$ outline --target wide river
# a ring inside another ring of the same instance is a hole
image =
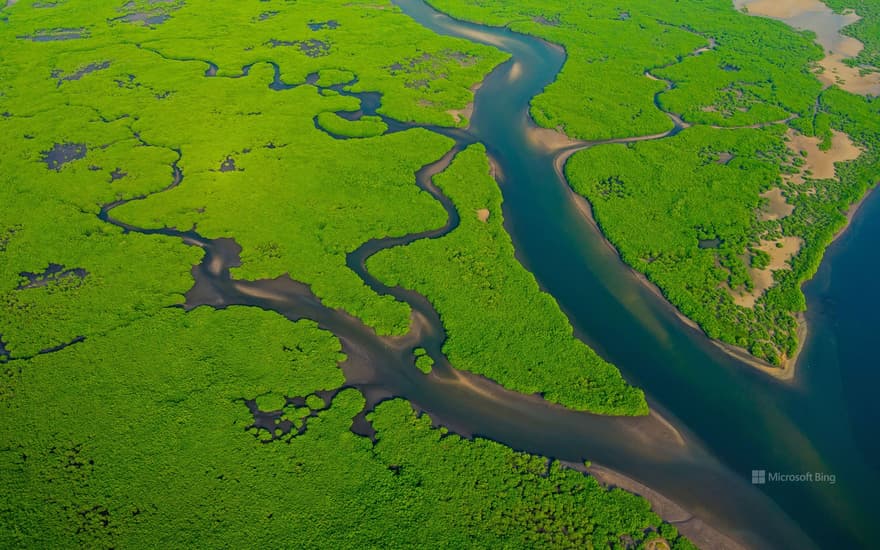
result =
[[[880,482],[875,420],[880,418],[880,401],[874,397],[880,376],[871,340],[880,324],[880,286],[870,280],[880,269],[880,257],[873,252],[880,233],[880,196],[875,193],[866,200],[848,231],[831,247],[816,278],[807,285],[809,335],[792,383],[781,382],[728,356],[698,331],[682,323],[671,306],[646,287],[610,248],[554,166],[558,153],[541,146],[528,113],[529,101],[555,79],[565,60],[565,52],[534,37],[450,19],[419,0],[394,0],[410,17],[436,32],[494,45],[512,54],[511,60],[494,70],[477,93],[468,136],[485,144],[496,165],[504,199],[505,225],[514,239],[519,259],[560,304],[575,327],[577,335],[620,369],[629,382],[644,389],[653,409],[666,416],[685,436],[687,452],[670,452],[647,442],[641,448],[637,436],[624,430],[596,432],[585,426],[583,438],[573,423],[589,424],[596,419],[583,415],[548,414],[520,409],[515,423],[502,420],[514,405],[487,400],[455,403],[470,409],[457,413],[420,390],[407,397],[467,425],[462,430],[488,437],[520,449],[568,460],[588,458],[627,475],[673,499],[731,537],[750,546],[799,547],[806,537],[821,547],[869,547],[875,535],[874,507]],[[811,474],[813,481],[769,481],[762,485],[751,485],[752,469],[781,474]]]

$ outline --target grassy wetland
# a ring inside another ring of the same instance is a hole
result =
[[[216,271],[213,243],[233,239],[241,251],[228,277],[234,282],[297,280],[321,309],[390,342],[410,338],[419,322],[409,303],[375,293],[346,264],[347,255],[369,240],[417,235],[444,226],[448,214],[433,196],[413,184],[416,171],[444,157],[455,141],[426,127],[465,127],[475,85],[508,56],[492,47],[432,34],[388,3],[274,2],[235,5],[213,2],[21,2],[2,9],[0,109],[2,130],[0,246],[0,334],[3,500],[0,512],[2,546],[97,547],[268,545],[288,537],[293,524],[302,544],[328,546],[421,544],[441,540],[452,546],[647,544],[693,547],[641,497],[610,488],[551,459],[517,452],[499,443],[453,435],[400,399],[365,408],[365,398],[345,381],[345,342],[307,315],[280,315],[265,308],[200,303],[199,270]],[[470,148],[443,178],[463,215],[475,199],[486,200],[453,235],[471,256],[496,256],[495,275],[507,285],[487,294],[477,279],[467,283],[467,292],[487,305],[502,300],[529,312],[510,310],[520,324],[504,328],[504,317],[492,320],[503,337],[478,357],[469,357],[478,322],[455,303],[436,302],[450,326],[450,358],[504,385],[598,414],[646,414],[644,395],[624,382],[617,370],[576,339],[560,310],[518,263],[501,225],[500,198],[481,149]],[[558,357],[514,347],[546,324]],[[429,374],[434,360],[421,348],[411,367]],[[389,30],[381,43],[372,40],[376,27]],[[476,233],[475,223],[492,232],[488,240]],[[481,173],[469,193],[464,178]]]
[[[694,434],[676,416],[710,394],[720,407],[729,396],[715,387],[657,407],[617,369],[616,343],[583,329],[582,310],[609,327],[619,327],[619,310],[649,311],[627,295],[607,310],[587,299],[600,285],[585,277],[577,308],[540,275],[518,226],[549,201],[562,221],[576,205],[571,189],[588,199],[600,228],[626,263],[642,273],[709,335],[775,365],[793,360],[800,344],[797,324],[806,304],[800,285],[815,273],[825,250],[877,176],[880,103],[820,77],[823,47],[779,21],[747,16],[726,2],[631,2],[620,8],[601,3],[431,1],[445,12],[495,28],[447,20],[421,2],[267,1],[235,4],[202,0],[95,2],[18,0],[0,8],[0,394],[1,547],[271,546],[285,540],[316,547],[514,547],[665,548],[810,546],[810,536],[845,543],[865,533],[856,509],[808,506],[841,500],[836,492],[769,496],[749,485],[724,445],[747,448],[753,461],[780,453],[814,466],[815,451],[789,435],[799,426],[766,403],[724,412],[743,419],[744,429],[717,430],[688,415]],[[662,363],[672,336],[646,314],[644,326],[666,340],[655,348],[637,331],[624,331],[628,350],[649,353],[652,373],[674,382],[682,362]],[[547,250],[582,238],[546,215],[533,226]],[[876,58],[868,7],[861,22],[843,32],[866,37],[864,49],[847,62],[864,72]],[[611,263],[578,249],[551,270],[581,278],[583,262]],[[554,162],[574,153],[565,169],[571,188],[554,176]],[[770,447],[751,446],[763,426],[776,439]],[[525,115],[527,103],[535,123],[560,133],[552,144]],[[724,418],[709,406],[699,416]]]

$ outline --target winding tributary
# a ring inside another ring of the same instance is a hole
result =
[[[365,394],[369,406],[395,395],[407,399],[438,423],[464,435],[486,437],[518,449],[573,462],[589,460],[619,472],[671,500],[688,512],[673,518],[687,535],[711,548],[737,543],[748,547],[803,548],[815,545],[841,547],[869,544],[873,490],[879,487],[876,469],[868,464],[861,440],[854,438],[849,405],[841,389],[841,379],[864,367],[858,360],[837,365],[834,355],[838,335],[821,310],[810,313],[811,333],[795,384],[780,382],[735,360],[686,323],[624,264],[591,221],[588,205],[571,191],[557,168],[573,149],[596,144],[551,143],[528,117],[529,101],[555,79],[565,60],[564,50],[540,40],[510,31],[457,21],[436,12],[420,0],[395,0],[408,15],[434,31],[494,45],[513,55],[487,77],[477,94],[468,130],[435,129],[457,140],[455,149],[417,173],[417,183],[441,202],[449,215],[447,224],[437,230],[401,238],[370,241],[349,255],[348,265],[374,289],[407,302],[413,307],[412,331],[403,337],[381,338],[351,315],[325,307],[307,286],[286,277],[261,281],[232,280],[228,269],[238,263],[238,246],[230,239],[208,240],[195,233],[167,229],[141,230],[114,219],[109,204],[101,217],[128,230],[171,235],[206,250],[203,262],[192,270],[197,283],[187,296],[187,307],[249,305],[279,312],[291,319],[310,318],[339,337],[348,358],[343,364],[347,384]],[[388,288],[365,271],[364,261],[377,251],[421,239],[439,237],[458,226],[455,207],[430,181],[465,144],[478,140],[487,146],[504,196],[505,226],[514,239],[519,259],[557,299],[573,323],[578,336],[619,367],[630,382],[645,389],[654,413],[646,418],[613,418],[571,411],[533,397],[510,392],[483,378],[458,371],[440,353],[445,334],[438,314],[425,298],[407,289]],[[750,483],[753,468],[785,473],[820,472],[836,475],[836,483],[784,483],[755,486]],[[835,246],[834,257],[843,257],[880,232],[876,223],[874,234],[862,227]],[[433,373],[426,377],[413,366],[414,347],[425,347],[436,362]],[[826,296],[830,276],[825,265],[814,286],[825,285],[810,297],[811,306]],[[362,110],[374,112],[376,96],[362,96]],[[878,210],[880,200],[868,200],[864,208]],[[183,174],[175,167],[173,186],[182,182]],[[666,135],[633,137],[628,140],[663,139]],[[286,90],[277,73],[273,89]],[[393,131],[403,127],[387,119]],[[676,120],[672,135],[682,128]]]

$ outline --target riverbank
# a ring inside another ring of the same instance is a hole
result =
[[[783,358],[779,366],[775,366],[756,358],[743,348],[735,346],[713,339],[712,341],[728,354],[780,380],[792,382],[795,378],[796,367],[805,346],[809,331],[807,316],[802,312],[797,312],[796,317],[798,325],[797,330],[798,347],[795,353],[790,357]],[[859,200],[851,205],[846,215],[846,222],[835,234],[826,247],[825,251],[843,236],[849,228],[855,216],[861,207],[880,182],[868,189]],[[800,284],[801,288],[813,278],[803,280]]]
[[[691,464],[702,463],[702,458],[682,464],[644,449],[640,441],[628,441],[629,434],[607,434],[616,444],[625,445],[638,455],[638,462],[619,448],[607,449],[602,435],[580,448],[581,432],[592,429],[593,421],[573,420],[569,423],[557,418],[536,426],[537,418],[497,404],[475,415],[466,398],[468,428],[523,449],[548,448],[547,455],[607,464],[697,511],[705,509],[717,526],[738,538],[745,532],[760,533],[766,543],[750,546],[813,547],[780,534],[783,525],[800,524],[823,546],[848,545],[870,531],[852,515],[844,518],[830,512],[839,500],[869,504],[842,482],[826,491],[824,487],[768,487],[763,492],[748,483],[749,468],[765,466],[780,470],[809,471],[821,457],[823,468],[844,472],[860,455],[848,452],[842,460],[832,450],[847,447],[838,440],[846,433],[846,410],[834,400],[834,387],[807,385],[818,369],[805,369],[797,377],[804,385],[796,390],[749,370],[670,314],[668,301],[659,300],[634,281],[612,253],[613,247],[597,236],[571,201],[571,192],[554,171],[554,157],[521,135],[521,117],[508,114],[527,111],[532,91],[516,90],[523,79],[516,80],[512,90],[502,66],[496,78],[485,83],[470,132],[486,143],[501,173],[506,230],[512,234],[520,260],[558,301],[573,323],[577,334],[620,368],[628,380],[644,388],[655,404],[673,414],[676,425],[686,426],[731,468],[731,481],[741,481],[743,494],[769,494],[791,517],[784,519],[748,504],[734,491],[718,486],[715,475],[700,476]],[[517,54],[535,59],[531,72],[539,92],[555,79],[563,61],[537,47]],[[441,5],[458,16],[502,25],[507,16],[449,0]],[[737,16],[748,26],[795,36],[781,25]],[[442,19],[437,13],[425,13],[423,19],[429,26]],[[813,338],[809,351],[824,345]],[[444,404],[447,416],[459,415]],[[745,529],[739,517],[748,516]]]
[[[783,360],[780,366],[774,366],[751,355],[746,349],[723,342],[709,337],[698,323],[688,317],[669,301],[658,286],[648,279],[645,275],[626,263],[620,255],[619,251],[605,235],[595,218],[590,204],[585,198],[574,191],[568,183],[564,170],[567,161],[572,155],[588,146],[582,145],[561,151],[554,159],[554,168],[558,177],[566,184],[569,190],[571,199],[582,216],[601,237],[603,243],[627,269],[638,282],[667,305],[679,320],[691,329],[699,332],[728,355],[764,373],[784,381],[792,381],[798,357],[804,345],[807,333],[806,321],[803,315],[799,315],[798,324],[798,351],[793,357]]]
[[[643,274],[625,262],[616,247],[608,239],[596,220],[589,202],[573,190],[565,174],[566,163],[575,153],[598,145],[572,140],[560,132],[546,129],[529,129],[530,139],[541,140],[542,150],[557,151],[554,161],[554,167],[557,177],[565,182],[571,193],[571,198],[583,216],[598,233],[605,244],[643,286],[671,307],[677,318],[689,327],[708,337],[706,333],[698,323],[688,317],[669,301],[661,289]],[[778,380],[791,383],[795,378],[797,364],[809,334],[806,317],[802,312],[793,313],[796,322],[795,335],[797,342],[796,350],[791,356],[781,356],[779,364],[774,364],[756,357],[746,349],[714,338],[708,338],[715,346],[729,356]],[[867,191],[859,200],[851,205],[847,213],[847,221],[827,245],[829,246],[843,234],[862,203],[873,188]],[[808,160],[807,168],[811,168],[817,177],[834,178],[834,165],[837,160],[831,159],[816,167],[811,167]],[[843,156],[839,161],[853,160],[854,156],[847,153],[852,149],[861,152],[860,148],[835,146],[832,152],[836,151]],[[799,283],[800,288],[811,279],[807,278]],[[835,131],[835,143],[838,137],[846,135]],[[612,141],[613,143],[629,141],[625,139]],[[652,140],[665,136],[652,136]]]
[[[628,476],[607,467],[594,463],[587,465],[570,462],[562,462],[564,466],[594,477],[601,485],[607,488],[619,488],[631,493],[637,494],[650,502],[653,511],[665,521],[675,526],[679,532],[700,548],[710,548],[714,550],[746,550],[745,546],[725,535],[673,500]]]
[[[794,381],[798,361],[803,350],[809,333],[807,318],[801,311],[795,314],[797,322],[797,334],[798,346],[796,351],[792,356],[783,358],[778,366],[755,357],[744,348],[715,339],[709,338],[712,343],[731,357],[781,381],[790,382]],[[586,220],[601,236],[603,242],[627,268],[636,280],[670,307],[675,314],[684,324],[708,337],[704,330],[698,324],[683,313],[666,298],[661,289],[643,274],[626,264],[615,246],[607,238],[593,215],[592,208],[586,199],[572,190],[569,185],[571,199]],[[876,188],[876,184],[856,202],[851,205],[847,213],[845,225],[837,231],[828,246],[838,240],[846,231],[863,203]],[[561,151],[554,159],[554,168],[558,177],[567,184],[564,169],[567,161],[571,156],[586,146],[579,146]],[[807,283],[810,279],[800,282],[801,287]]]

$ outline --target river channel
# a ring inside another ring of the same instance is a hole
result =
[[[744,492],[766,495],[817,544],[824,547],[869,546],[873,530],[872,509],[880,484],[872,419],[878,418],[877,400],[870,395],[877,380],[876,358],[869,343],[870,327],[879,327],[880,291],[865,278],[876,271],[863,264],[878,261],[874,251],[880,223],[870,223],[880,212],[880,200],[876,193],[867,199],[849,232],[833,245],[816,279],[807,285],[809,334],[793,382],[779,381],[725,354],[699,331],[683,323],[672,307],[639,280],[611,249],[577,198],[553,167],[561,151],[544,145],[528,114],[529,101],[555,79],[566,58],[563,50],[533,37],[450,19],[417,0],[396,0],[406,13],[431,30],[493,45],[511,53],[513,58],[493,72],[478,91],[468,134],[485,144],[496,165],[504,200],[505,225],[514,239],[519,259],[560,303],[581,338],[619,368],[630,382],[646,390],[650,403],[685,433],[689,444],[717,457],[725,468],[724,481],[708,489],[690,471],[692,459],[676,465],[662,459],[653,462],[650,451],[625,457],[595,441],[578,441],[569,427],[545,432],[524,426],[510,434],[476,417],[470,430],[519,448],[562,458],[588,458],[618,470],[659,491],[743,540],[759,545],[751,536],[777,548],[798,546],[777,517],[764,508],[751,508],[729,485],[741,479]],[[814,481],[769,483],[751,487],[751,470],[795,474],[812,473]],[[691,459],[704,451],[694,450]]]
[[[880,233],[880,195],[869,197],[848,233],[833,245],[815,280],[807,285],[809,334],[794,381],[780,381],[735,359],[681,319],[674,309],[622,262],[592,221],[589,205],[572,192],[559,169],[573,149],[602,144],[573,144],[536,127],[528,114],[530,100],[556,79],[566,59],[564,49],[531,36],[451,19],[418,0],[394,0],[405,13],[432,31],[492,45],[512,54],[510,60],[493,70],[478,90],[467,130],[428,127],[456,140],[456,147],[415,175],[418,185],[439,200],[449,214],[446,226],[422,234],[370,241],[348,256],[348,265],[373,289],[409,303],[415,313],[409,335],[383,339],[356,318],[323,305],[309,287],[286,277],[258,282],[231,279],[228,268],[238,264],[238,245],[231,239],[208,240],[193,232],[139,229],[112,218],[112,209],[126,201],[106,205],[100,217],[129,231],[167,234],[206,251],[203,262],[192,269],[196,284],[188,294],[186,307],[248,305],[279,312],[291,319],[310,318],[339,337],[347,359],[342,365],[347,385],[361,390],[370,406],[390,397],[403,397],[438,423],[462,435],[486,437],[516,449],[576,463],[588,460],[625,477],[645,494],[663,495],[667,518],[705,547],[805,548],[870,546],[872,531],[872,504],[879,487],[874,419],[878,418],[878,405],[872,394],[880,379],[871,350],[872,327],[880,326],[880,288],[869,280],[880,260],[870,253]],[[407,289],[385,287],[365,270],[364,261],[379,250],[446,234],[459,224],[454,205],[431,182],[431,175],[444,170],[457,152],[473,141],[485,144],[504,197],[503,213],[520,261],[557,300],[575,327],[576,335],[620,369],[629,382],[645,390],[653,413],[645,418],[607,417],[573,411],[509,391],[488,380],[456,370],[441,354],[445,334],[439,315],[425,298]],[[425,347],[436,363],[429,377],[414,368],[413,348]],[[362,100],[361,114],[374,114],[382,102],[379,94],[353,94]],[[813,482],[772,482],[771,474],[812,474]],[[670,114],[675,126],[668,134],[614,140],[664,139],[684,129],[680,120]],[[768,483],[752,485],[752,470],[766,470]],[[352,428],[369,436],[370,427],[361,416]],[[175,164],[173,186],[183,184],[184,175]],[[288,89],[276,69],[275,90]],[[412,126],[387,120],[393,132]]]

